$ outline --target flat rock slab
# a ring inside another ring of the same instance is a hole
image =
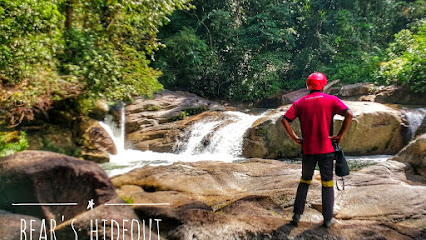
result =
[[[424,183],[410,181],[412,169],[408,164],[392,161],[387,161],[352,173],[345,179],[346,187],[344,191],[336,191],[336,201],[335,212],[336,224],[329,229],[321,227],[322,220],[321,209],[321,189],[319,173],[315,173],[308,196],[306,209],[299,226],[295,227],[288,224],[292,214],[292,206],[302,166],[273,160],[251,159],[240,163],[205,162],[187,163],[176,163],[172,165],[155,167],[147,166],[113,178],[112,182],[118,188],[117,192],[120,196],[131,199],[135,203],[170,203],[165,206],[135,206],[134,210],[140,218],[154,218],[161,219],[160,235],[166,239],[426,239],[426,187]]]

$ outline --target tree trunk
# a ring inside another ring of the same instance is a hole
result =
[[[67,0],[66,4],[65,5],[65,13],[66,17],[65,26],[67,30],[70,30],[72,27],[73,19],[73,8],[74,0]]]

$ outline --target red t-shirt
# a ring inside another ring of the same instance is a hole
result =
[[[333,147],[329,138],[332,128],[334,114],[338,114],[343,116],[348,108],[339,98],[319,92],[311,92],[311,93],[295,101],[285,114],[284,117],[291,122],[296,118],[299,118],[301,126],[303,140],[302,144],[303,150],[303,154],[322,154],[334,152]]]

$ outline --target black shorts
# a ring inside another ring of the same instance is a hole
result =
[[[303,155],[302,162],[302,178],[307,181],[313,180],[312,179],[313,175],[317,162],[319,167],[321,176],[321,181],[329,181],[333,180],[333,167],[335,155],[334,151],[333,153],[321,154]]]

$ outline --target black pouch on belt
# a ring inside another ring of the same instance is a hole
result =
[[[338,145],[336,140],[332,140],[332,144],[335,151],[335,157],[336,161],[335,166],[335,174],[340,177],[346,176],[349,175],[349,167],[344,153],[341,147]]]

